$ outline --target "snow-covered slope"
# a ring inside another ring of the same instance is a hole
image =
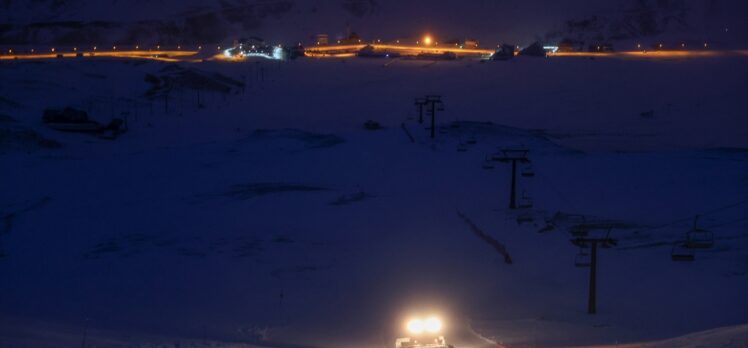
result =
[[[277,347],[390,347],[405,314],[420,310],[435,310],[447,317],[448,337],[457,347],[578,345],[652,341],[713,328],[746,323],[748,180],[744,57],[655,61],[521,58],[505,63],[350,60],[183,64],[94,60],[4,63],[0,65],[2,129],[27,129],[62,147],[2,147],[0,262],[0,347],[80,346],[85,336],[98,346],[205,345],[206,341]],[[569,242],[575,213],[592,221],[615,222],[611,235],[619,240],[619,247],[600,250],[598,316],[585,315],[588,271],[573,267],[579,250]],[[115,141],[85,135],[57,133],[42,126],[39,119],[44,107],[81,107],[103,123],[114,117],[128,117],[131,131]],[[535,208],[523,210],[534,222],[518,224],[518,212],[507,210],[509,167],[501,163],[483,170],[484,158],[504,146],[527,146],[537,175],[520,179],[519,193],[533,197]],[[166,76],[186,69],[209,76],[216,72],[246,84],[225,94],[213,89],[180,88],[170,93],[168,108],[162,96],[149,94],[145,75]],[[700,225],[715,232],[716,247],[698,251],[692,264],[671,262],[671,244],[683,238],[696,214],[702,214]],[[443,95],[446,105],[435,142],[415,120],[414,97],[435,93]],[[508,249],[512,264],[474,233],[458,212]],[[368,118],[381,122],[386,129],[370,132],[361,127]]]

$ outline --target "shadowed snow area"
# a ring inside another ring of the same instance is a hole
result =
[[[0,278],[0,347],[276,347],[281,348],[392,347],[407,315],[436,312],[445,319],[446,337],[456,348],[569,346],[629,344],[633,347],[746,346],[748,275],[748,106],[748,66],[742,58],[645,61],[519,58],[505,63],[396,61],[358,60],[180,64],[180,71],[192,71],[227,88],[201,88],[199,83],[177,86],[167,94],[151,87],[169,64],[111,60],[0,63],[0,132]],[[43,108],[77,107],[104,125],[114,118],[126,118],[130,130],[113,140],[96,135],[58,132],[41,124]],[[586,315],[588,269],[574,266],[581,249],[569,241],[581,225],[591,234],[617,238],[618,245],[598,250],[598,315]],[[529,149],[533,175],[520,164],[517,195],[532,207],[509,211],[510,164],[490,160],[503,146]],[[699,227],[713,232],[714,246],[696,250],[693,262],[672,262],[673,244],[684,239],[697,214]],[[428,121],[421,125],[412,99],[428,94],[442,94],[446,110],[437,114],[436,140],[429,140]],[[375,131],[364,129],[366,120],[377,120],[384,128]]]

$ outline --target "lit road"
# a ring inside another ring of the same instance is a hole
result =
[[[484,49],[464,49],[457,47],[432,45],[434,46],[416,45],[382,44],[370,44],[376,50],[391,52],[396,52],[405,55],[417,55],[422,53],[433,54],[439,54],[448,52],[453,53],[459,56],[488,56],[494,53],[494,50]],[[315,46],[306,48],[305,52],[308,56],[315,57],[339,57],[354,56],[357,51],[367,46],[363,43],[358,45],[343,45]]]
[[[549,54],[549,57],[592,57],[611,58],[634,59],[661,59],[684,58],[696,58],[719,57],[734,55],[739,55],[741,51],[727,51],[705,50],[697,50],[693,51],[685,50],[674,50],[672,51],[632,51],[610,52],[558,52]]]
[[[73,58],[86,59],[97,58],[143,59],[171,62],[186,61],[201,61],[198,57],[198,51],[191,51],[177,50],[173,51],[167,50],[152,51],[144,50],[134,50],[118,51],[113,50],[109,51],[84,51],[37,53],[25,53],[15,54],[11,53],[0,55],[0,60],[29,60],[50,59]]]

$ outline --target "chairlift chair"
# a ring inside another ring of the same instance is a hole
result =
[[[671,252],[671,260],[678,262],[690,262],[695,260],[695,255],[693,249],[688,247],[687,241],[679,241],[674,243]]]
[[[694,220],[694,224],[692,229],[687,233],[686,247],[693,249],[706,249],[711,248],[714,244],[714,237],[712,232],[698,227],[697,225],[699,216],[696,216]]]
[[[522,169],[521,176],[524,177],[534,177],[535,175],[535,173],[533,168],[531,165],[527,165]]]
[[[490,156],[486,156],[482,166],[483,169],[494,169],[495,167],[492,161]]]
[[[533,207],[533,203],[531,198],[529,197],[523,192],[523,194],[520,200],[519,204],[519,208],[524,209],[528,209]]]

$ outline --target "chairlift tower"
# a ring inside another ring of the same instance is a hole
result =
[[[517,163],[529,163],[530,161],[528,157],[529,150],[525,149],[510,149],[501,149],[498,153],[493,156],[493,159],[503,163],[511,163],[512,165],[511,185],[510,196],[510,200],[509,209],[517,209],[516,192]]]
[[[590,248],[590,259],[589,266],[590,270],[588,300],[588,314],[596,314],[596,277],[597,255],[597,251],[598,245],[608,248],[609,247],[617,245],[617,240],[613,239],[608,236],[604,238],[592,238],[580,237],[571,240],[572,244],[581,248],[588,247]]]
[[[415,101],[415,105],[417,106],[419,113],[419,118],[418,120],[419,124],[423,124],[423,116],[424,106],[428,104],[425,98],[416,98]]]
[[[431,138],[434,139],[435,137],[435,120],[437,111],[444,111],[443,103],[441,100],[441,96],[437,95],[427,95],[425,98],[426,103],[430,105],[431,109],[430,108],[431,120]]]

